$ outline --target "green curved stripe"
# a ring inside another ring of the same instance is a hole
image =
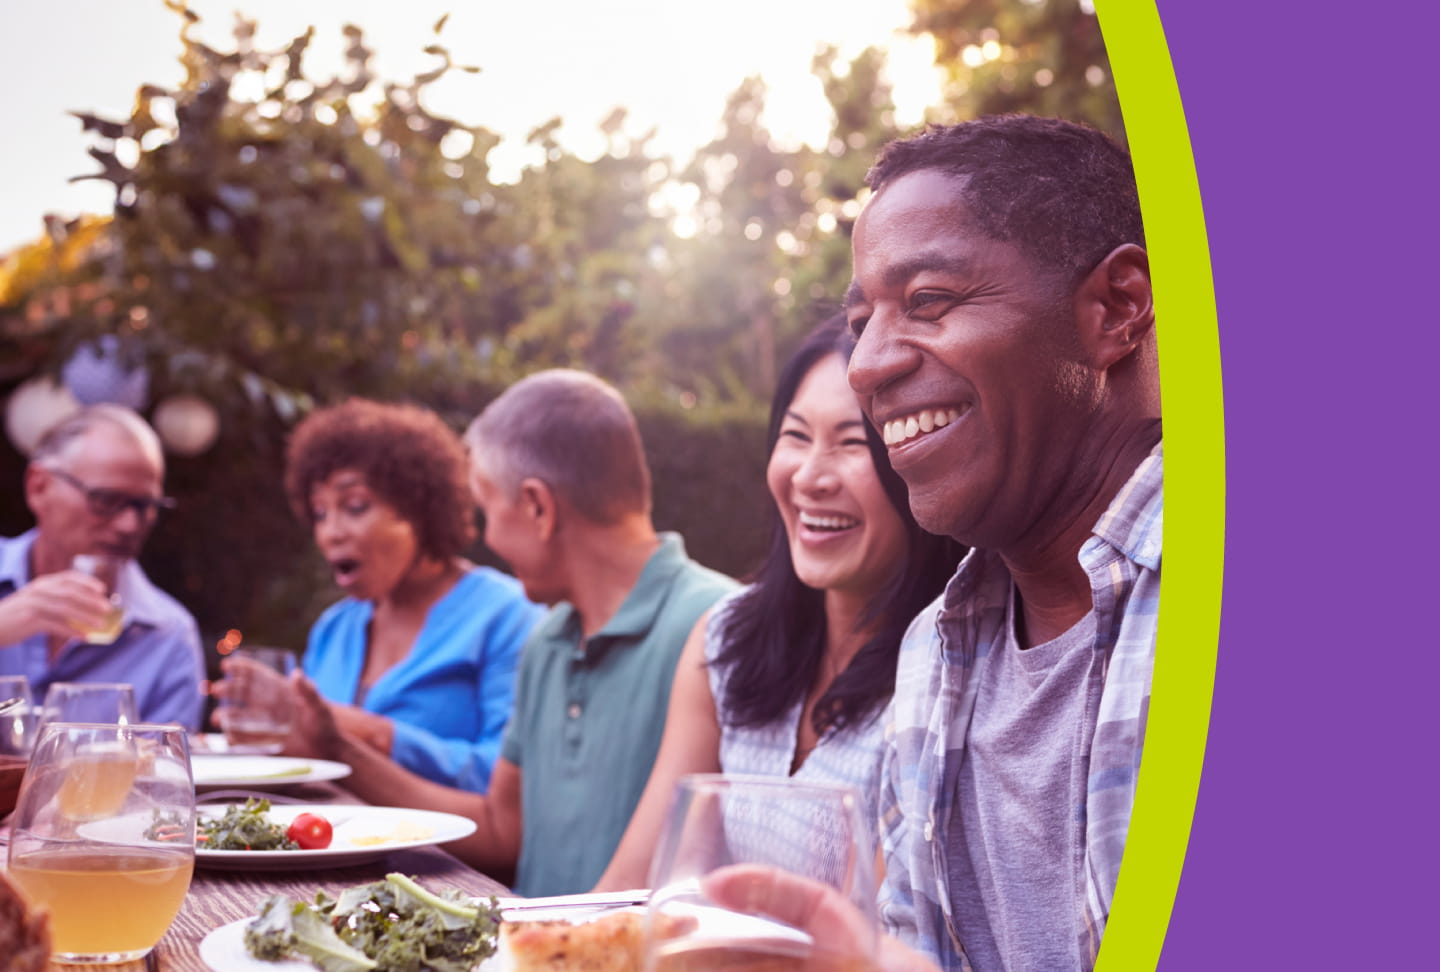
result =
[[[1120,100],[1140,194],[1155,293],[1165,445],[1165,548],[1153,690],[1133,818],[1097,971],[1148,970],[1157,966],[1174,902],[1194,814],[1213,691],[1223,573],[1225,470],[1222,387],[1217,324],[1206,231],[1187,125],[1155,0],[1097,0],[1096,4]]]

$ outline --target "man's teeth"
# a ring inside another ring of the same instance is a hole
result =
[[[818,516],[802,512],[799,516],[800,523],[807,528],[826,530],[842,530],[851,528],[857,525],[860,521],[852,517],[834,516]]]
[[[946,408],[921,411],[904,418],[887,421],[883,428],[883,439],[886,445],[893,445],[945,426],[957,420],[960,416],[960,410],[953,408]]]

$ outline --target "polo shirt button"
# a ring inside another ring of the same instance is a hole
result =
[[[924,839],[927,843],[933,840],[933,821],[927,819],[924,829]]]
[[[576,719],[580,717],[582,709],[579,703],[572,702],[567,709],[567,714],[570,719]]]

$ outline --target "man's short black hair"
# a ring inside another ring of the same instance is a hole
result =
[[[920,170],[935,170],[965,178],[964,199],[981,230],[1001,241],[1013,243],[1043,267],[1059,271],[1071,286],[1116,247],[1128,243],[1144,246],[1143,228],[1132,166],[1128,153],[1100,131],[1065,120],[1024,115],[997,115],[949,126],[932,126],[917,136],[887,144],[866,177],[874,192],[903,175]]]

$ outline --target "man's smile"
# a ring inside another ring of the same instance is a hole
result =
[[[881,430],[883,440],[887,446],[898,444],[944,427],[958,420],[963,412],[968,410],[968,406],[964,409],[953,407],[927,408],[914,413],[884,422]]]

